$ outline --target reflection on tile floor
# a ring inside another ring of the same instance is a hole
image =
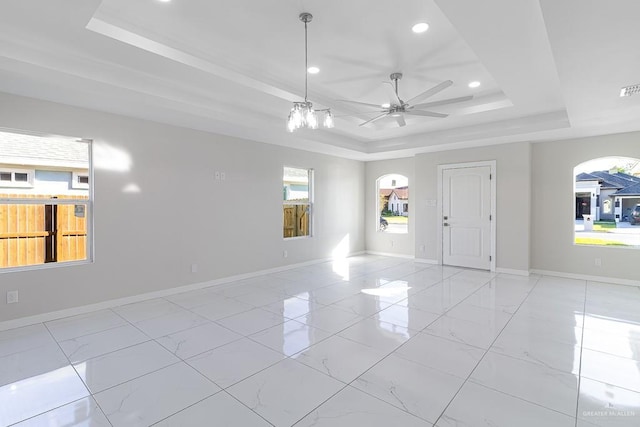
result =
[[[372,426],[481,427],[544,426],[599,427],[640,425],[640,288],[543,276],[524,277],[416,263],[408,260],[368,255],[302,267],[212,287],[16,329],[0,332],[0,426],[206,426]]]

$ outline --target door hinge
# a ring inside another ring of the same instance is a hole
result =
[[[491,222],[492,218],[492,215],[489,215],[489,219]]]
[[[489,256],[489,261],[492,261],[492,256]]]
[[[489,178],[491,181],[492,177],[492,174],[490,174]]]

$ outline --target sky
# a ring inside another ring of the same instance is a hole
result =
[[[625,166],[629,164],[635,165],[636,170],[639,167],[640,160],[632,158],[620,157],[605,157],[592,160],[582,163],[578,165],[574,168],[574,174],[578,174],[584,172],[588,172],[608,170],[615,166]]]

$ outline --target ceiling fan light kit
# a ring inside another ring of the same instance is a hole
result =
[[[636,85],[632,85],[621,88],[620,97],[630,96],[636,94],[640,93],[640,84],[634,84]]]
[[[425,103],[420,103],[428,98],[434,96],[454,84],[451,80],[447,80],[421,93],[405,102],[399,96],[398,83],[404,75],[398,71],[389,75],[392,82],[382,82],[389,96],[389,103],[375,105],[354,101],[343,100],[341,101],[379,109],[380,114],[360,124],[361,127],[387,117],[394,118],[399,127],[406,126],[405,115],[439,118],[447,118],[448,114],[425,110],[432,107],[449,104],[463,102],[473,99],[473,95]],[[305,80],[304,101],[295,101],[287,120],[287,130],[291,132],[300,129],[334,128],[334,118],[330,109],[314,110],[313,105],[308,99],[308,75],[311,71],[308,65],[308,25],[313,19],[312,14],[306,12],[299,14],[299,19],[304,23],[305,45]],[[318,68],[313,67],[315,72]]]
[[[308,99],[308,75],[309,71],[308,62],[308,53],[307,30],[308,23],[312,21],[313,16],[309,13],[300,13],[299,18],[305,25],[305,94],[303,102],[294,102],[287,120],[287,131],[292,132],[298,129],[317,129],[320,125],[325,128],[334,128],[333,116],[330,109],[314,110],[313,105]],[[317,115],[321,113],[322,122],[320,123]]]

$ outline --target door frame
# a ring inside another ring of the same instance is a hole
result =
[[[438,221],[436,238],[437,244],[437,257],[438,265],[443,265],[443,239],[444,235],[443,230],[443,174],[445,170],[476,167],[489,166],[491,175],[490,184],[491,191],[490,212],[491,217],[490,228],[490,254],[491,258],[490,265],[490,271],[495,273],[496,267],[496,226],[497,222],[496,207],[496,193],[497,185],[496,160],[484,161],[437,165],[437,217],[436,221]]]

